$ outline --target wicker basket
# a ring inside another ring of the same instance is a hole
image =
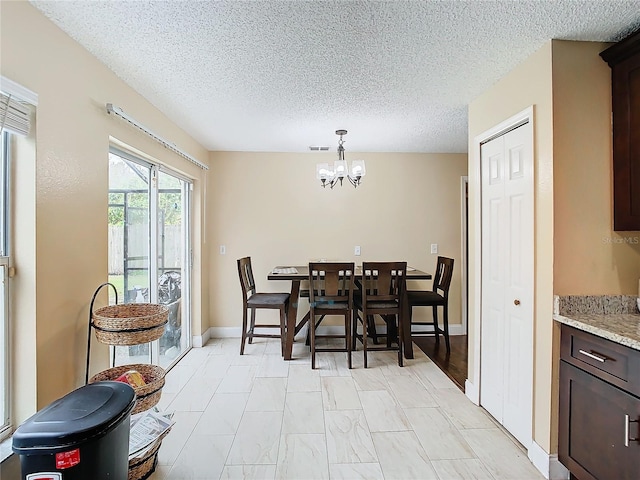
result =
[[[128,473],[128,480],[143,480],[148,478],[154,471],[157,465],[157,455],[163,439],[169,432],[172,428],[169,428],[156,440],[152,448],[145,453],[144,457],[140,458],[136,458],[129,460]]]
[[[100,381],[114,380],[129,370],[136,370],[145,378],[146,385],[139,387],[133,387],[136,395],[136,404],[131,414],[138,413],[149,409],[156,405],[160,399],[163,387],[165,383],[165,371],[160,366],[145,364],[131,364],[114,367],[103,371],[93,376],[88,383],[94,383]]]
[[[97,339],[102,343],[112,345],[136,345],[151,342],[161,337],[168,321],[168,308],[164,305],[145,303],[132,303],[107,306],[93,311],[92,320]]]

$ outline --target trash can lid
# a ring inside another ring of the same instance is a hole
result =
[[[13,451],[18,454],[36,453],[45,449],[53,452],[78,445],[97,436],[104,435],[121,423],[131,411],[135,403],[135,392],[131,386],[122,382],[104,381],[86,385],[75,390],[55,401],[25,421],[13,434],[12,445]]]

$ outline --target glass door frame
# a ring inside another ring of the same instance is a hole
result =
[[[12,425],[11,392],[13,385],[13,381],[10,367],[13,349],[11,341],[11,332],[9,271],[11,264],[11,210],[10,205],[11,201],[10,180],[11,174],[10,169],[11,137],[8,131],[0,132],[1,137],[0,142],[0,220],[1,224],[0,235],[0,313],[3,317],[0,322],[0,344],[1,348],[0,357],[0,382],[2,382],[2,393],[0,397],[2,404],[0,411],[0,441],[10,433]]]
[[[176,363],[192,348],[191,331],[191,316],[192,250],[192,202],[193,180],[164,165],[153,163],[139,156],[111,144],[109,153],[117,156],[128,163],[133,163],[149,170],[149,182],[148,186],[149,204],[149,242],[148,246],[149,260],[147,265],[148,275],[148,301],[152,303],[158,303],[159,253],[160,240],[159,235],[159,173],[165,174],[178,179],[182,182],[182,207],[184,211],[182,218],[181,238],[185,248],[181,248],[182,264],[182,276],[186,281],[181,282],[181,309],[182,318],[186,325],[186,344],[184,350],[173,359],[169,365],[162,367],[168,370]],[[149,363],[160,366],[160,341],[156,340],[150,343]],[[116,347],[110,346],[110,362],[114,367],[115,351]],[[127,204],[125,199],[123,207],[125,211],[124,217],[126,221]],[[126,284],[127,271],[125,267],[124,275]],[[125,252],[124,263],[126,267],[127,260]],[[127,299],[123,298],[119,303],[125,303]],[[123,293],[126,297],[126,287]]]
[[[182,219],[181,237],[185,247],[181,251],[182,274],[188,280],[181,283],[181,301],[180,305],[182,318],[187,324],[186,335],[187,339],[185,349],[166,367],[162,367],[168,369],[181,359],[192,347],[191,325],[192,313],[191,304],[193,247],[192,242],[192,202],[193,180],[163,165],[153,165],[152,170],[152,181],[155,186],[151,201],[151,213],[155,208],[156,221],[152,223],[152,232],[155,227],[154,239],[156,238],[155,251],[151,251],[154,259],[159,259],[158,252],[160,241],[158,228],[159,224],[159,197],[160,191],[159,184],[159,174],[165,174],[182,181],[181,193],[182,197],[182,205],[185,210]],[[160,365],[160,348],[159,341],[153,341],[151,352],[152,363]],[[158,263],[154,268],[150,268],[154,273],[149,275],[151,280],[155,279],[155,285],[158,286],[159,270]],[[156,301],[158,301],[158,288],[153,289]]]

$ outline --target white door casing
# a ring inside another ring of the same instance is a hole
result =
[[[481,276],[480,375],[480,403],[490,413],[528,449],[532,441],[533,342],[534,284],[534,229],[532,127],[531,120],[483,144],[481,148],[482,222]]]
[[[469,203],[468,194],[468,176],[461,176],[461,243],[462,247],[461,252],[461,301],[462,313],[461,318],[462,328],[461,335],[468,335],[468,302],[469,288],[468,265],[469,239],[468,235],[469,213],[468,207]]]

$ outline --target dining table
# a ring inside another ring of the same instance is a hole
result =
[[[295,335],[299,332],[310,319],[310,314],[309,310],[298,323],[297,321],[300,298],[308,297],[308,290],[301,289],[301,283],[309,278],[309,265],[295,265],[293,266],[277,266],[270,271],[267,277],[268,280],[285,281],[291,281],[290,303],[287,313],[284,359],[291,360]],[[404,334],[402,339],[405,358],[413,360],[413,353],[408,298],[405,291],[403,301],[401,319]],[[432,280],[432,274],[407,266],[406,281],[419,280]],[[362,266],[355,266],[355,281],[362,281]]]

